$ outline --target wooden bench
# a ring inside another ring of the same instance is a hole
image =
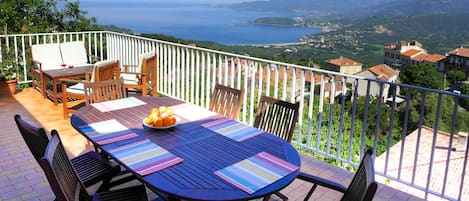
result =
[[[40,89],[43,96],[46,96],[45,92],[46,86],[46,79],[43,72],[49,70],[54,70],[64,68],[63,63],[67,66],[72,65],[75,67],[88,66],[92,66],[91,62],[88,62],[88,54],[83,41],[75,41],[71,42],[42,44],[31,45],[32,79],[32,88]],[[36,79],[37,76],[39,80]]]

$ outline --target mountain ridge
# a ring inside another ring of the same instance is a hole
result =
[[[257,1],[245,2],[231,5],[231,8],[238,10],[247,10],[273,12],[285,12],[302,13],[306,15],[318,15],[322,16],[341,15],[346,15],[353,18],[361,18],[371,16],[389,17],[408,16],[423,14],[428,14],[465,13],[469,13],[469,0],[390,0],[369,0],[365,1],[361,0],[336,0],[332,1],[314,0],[270,0],[266,1]]]

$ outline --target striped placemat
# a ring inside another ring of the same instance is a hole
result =
[[[146,104],[146,103],[134,97],[127,97],[129,98],[125,98],[108,101],[90,104],[97,109],[102,112],[106,112],[123,109],[134,107]]]
[[[90,124],[86,126],[79,127],[79,131],[80,130],[92,140],[97,143],[101,145],[107,144],[139,136],[133,132],[113,118],[112,120],[109,120]]]
[[[125,145],[115,148],[109,150],[109,153],[119,160],[125,164],[140,175],[144,176],[165,168],[172,166],[183,161],[183,159],[173,154],[159,146],[154,143],[148,139],[142,140]]]
[[[253,127],[234,120],[226,118],[222,118],[217,120],[202,124],[200,125],[203,127],[237,141],[240,142],[256,136],[265,132],[263,131]]]
[[[276,181],[289,174],[299,169],[299,167],[269,154],[265,152],[261,152],[261,153],[222,169],[215,172],[214,174],[244,191],[250,194],[252,194],[257,191]]]

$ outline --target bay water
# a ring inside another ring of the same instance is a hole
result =
[[[128,28],[138,33],[152,33],[163,34],[189,40],[212,41],[228,45],[276,44],[283,43],[299,42],[299,38],[304,35],[319,33],[319,29],[299,27],[293,27],[262,25],[250,23],[249,22],[261,17],[295,17],[296,13],[284,13],[262,12],[240,11],[234,10],[225,5],[224,7],[205,4],[185,3],[169,3],[153,2],[139,3],[123,2],[111,3],[89,2],[83,1],[80,7],[88,12],[88,17],[96,17],[99,24],[110,25],[114,25],[123,28]]]

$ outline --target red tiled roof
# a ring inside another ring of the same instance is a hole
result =
[[[363,65],[362,64],[358,62],[348,58],[343,57],[339,57],[341,58],[326,60],[326,62],[336,65],[341,66]]]
[[[445,58],[445,56],[440,54],[430,54],[432,55],[428,55],[425,59],[424,57],[424,60],[429,62],[436,63],[441,60]]]
[[[429,54],[423,53],[425,54],[420,54],[412,58],[412,60],[417,61],[424,61],[432,63],[436,63],[442,59],[446,58],[445,57],[444,55],[438,54]]]
[[[396,71],[387,65],[385,64],[380,64],[367,69],[371,72],[379,79],[384,81],[388,81],[390,77],[392,77],[398,75],[397,71]]]
[[[469,57],[469,48],[459,47],[461,48],[457,48],[449,52],[450,54],[457,55],[465,57]]]
[[[415,57],[411,58],[412,60],[417,61],[422,61],[428,56],[430,55],[427,54],[421,54],[417,55]]]
[[[402,55],[406,56],[411,57],[417,54],[422,53],[422,52],[421,50],[411,49],[409,50],[408,50],[402,53]]]
[[[384,46],[385,49],[396,49],[397,47],[397,45],[396,44],[392,44],[390,45]]]

